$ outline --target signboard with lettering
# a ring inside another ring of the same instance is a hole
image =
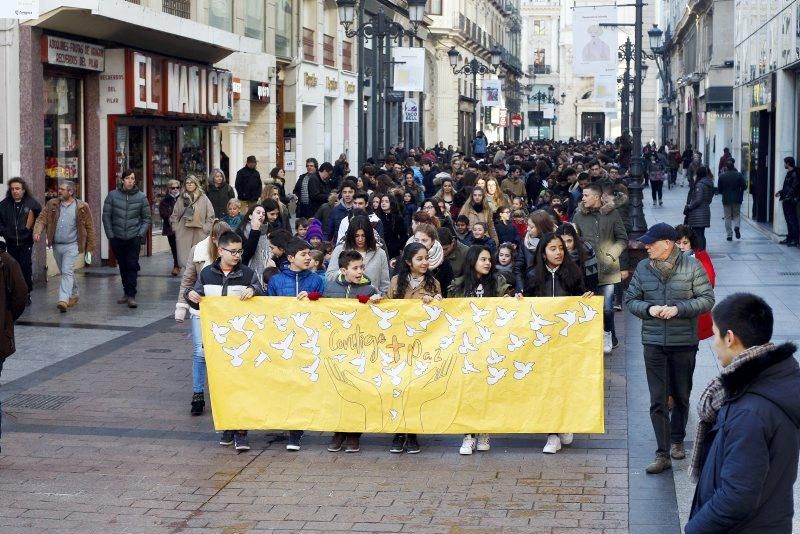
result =
[[[105,49],[101,46],[48,35],[44,35],[41,40],[41,56],[42,62],[58,66],[82,69],[102,72],[105,67]]]
[[[126,90],[126,112],[136,114],[142,113],[159,116],[176,116],[221,121],[231,120],[232,116],[232,74],[228,71],[129,49],[126,52],[125,86]]]
[[[419,104],[417,98],[408,97],[403,100],[403,123],[415,123],[419,122]]]
[[[255,102],[270,103],[270,91],[268,83],[255,81],[250,81],[250,100]]]
[[[101,115],[121,115],[126,113],[125,98],[126,91],[125,86],[125,49],[111,49],[106,51],[105,58],[105,71],[99,74],[99,105]]]

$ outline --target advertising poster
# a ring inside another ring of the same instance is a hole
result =
[[[424,49],[420,47],[398,47],[393,50],[394,70],[393,90],[401,92],[403,91],[418,92],[424,91]]]
[[[618,62],[617,52],[618,44],[617,29],[612,27],[605,27],[600,24],[617,24],[617,14],[615,6],[596,6],[592,7],[576,8],[574,12],[574,41],[573,66],[574,74],[581,75],[611,74],[616,73]]]

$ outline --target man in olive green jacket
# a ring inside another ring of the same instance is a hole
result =
[[[614,323],[613,297],[615,284],[621,283],[620,257],[627,248],[627,234],[621,217],[616,209],[605,209],[602,200],[602,186],[598,183],[591,183],[584,188],[582,199],[573,217],[573,222],[580,236],[592,246],[596,253],[598,265],[598,294],[604,296],[604,353],[609,354],[617,344]]]
[[[704,268],[694,257],[684,255],[675,244],[677,234],[674,228],[665,223],[658,223],[638,240],[645,245],[649,257],[638,264],[625,295],[625,305],[632,314],[642,319],[642,340],[650,400],[650,415],[657,442],[656,458],[645,470],[652,474],[659,473],[671,467],[671,458],[685,459],[684,441],[698,342],[698,316],[710,310],[714,304],[714,293]],[[667,396],[672,395],[674,401],[671,416],[667,404]]]

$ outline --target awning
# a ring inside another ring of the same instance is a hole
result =
[[[706,111],[712,112],[729,111],[733,110],[733,86],[713,86],[706,89],[705,97]]]
[[[24,24],[47,30],[59,32],[189,60],[209,64],[213,64],[236,52],[262,53],[262,41],[218,29],[170,14],[160,12],[123,0],[40,0],[40,18],[28,20]]]

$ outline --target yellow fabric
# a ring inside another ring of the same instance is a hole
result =
[[[222,429],[291,429],[387,433],[406,432],[438,434],[482,432],[501,433],[604,433],[604,385],[602,341],[602,297],[450,299],[423,305],[422,300],[383,300],[378,305],[362,304],[354,299],[324,299],[313,301],[282,297],[257,297],[245,302],[233,297],[211,297],[201,300],[201,317],[215,428]]]

